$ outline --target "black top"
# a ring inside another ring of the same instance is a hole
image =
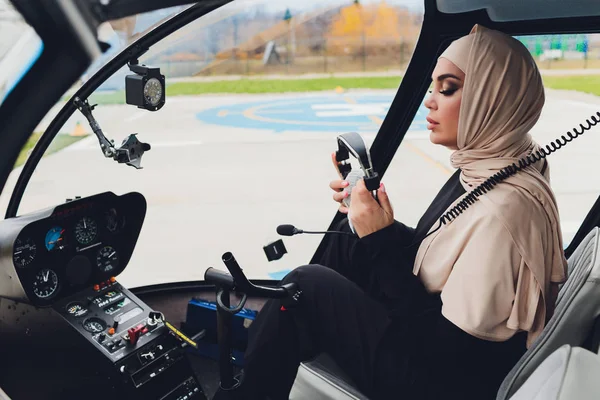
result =
[[[459,182],[459,169],[442,188],[415,228],[408,227],[399,222],[360,239],[370,255],[373,274],[390,307],[391,314],[403,327],[410,321],[415,343],[424,343],[417,357],[421,362],[420,384],[417,390],[419,399],[449,398],[472,399],[495,399],[497,391],[502,381],[526,350],[526,333],[522,332],[505,342],[495,342],[479,339],[465,332],[446,319],[441,313],[441,301],[439,295],[428,294],[419,279],[412,272],[419,243],[434,224],[438,225],[441,214],[465,191]],[[412,247],[405,247],[413,243]]]

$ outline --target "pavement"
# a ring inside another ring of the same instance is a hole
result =
[[[343,93],[330,92],[285,94],[180,96],[167,99],[164,109],[154,113],[126,105],[98,106],[94,112],[106,136],[118,143],[130,133],[138,133],[139,140],[152,144],[152,150],[144,155],[141,171],[103,157],[95,137],[90,136],[57,153],[44,157],[35,172],[24,195],[19,215],[62,202],[69,198],[109,191],[119,194],[135,191],[142,193],[148,201],[147,215],[134,256],[118,280],[130,287],[167,282],[202,279],[206,267],[223,268],[221,254],[231,251],[251,278],[279,278],[295,267],[308,263],[322,235],[302,235],[283,238],[288,254],[275,262],[268,262],[262,247],[278,238],[276,225],[288,223],[306,230],[325,230],[338,209],[328,185],[336,176],[330,157],[336,146],[336,135],[349,131],[360,131],[368,145],[372,142],[394,96],[394,90],[351,90]],[[395,209],[395,218],[413,227],[453,170],[449,162],[450,151],[430,143],[424,125],[425,115],[421,109],[383,179]],[[552,180],[559,206],[565,240],[569,241],[600,193],[600,160],[597,150],[600,146],[600,126],[550,157]],[[580,93],[548,90],[545,109],[531,135],[542,144],[546,144],[600,110],[600,98]],[[0,199],[0,206],[5,207],[20,169],[15,169]],[[63,132],[73,132],[77,123],[87,122],[80,114],[74,114],[64,126]],[[42,123],[40,128],[47,126],[58,107]]]

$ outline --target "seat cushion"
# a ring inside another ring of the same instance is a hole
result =
[[[600,398],[600,360],[598,355],[580,347],[572,347],[568,345],[564,345],[557,350],[541,363],[514,395],[509,400],[593,400]]]
[[[328,355],[322,354],[314,360],[307,362],[301,363],[294,385],[290,394],[290,400],[299,400],[303,399],[318,400],[368,400],[368,398],[357,390],[350,379]]]

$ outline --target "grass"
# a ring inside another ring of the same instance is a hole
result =
[[[62,134],[60,134],[55,137],[46,151],[44,156],[54,153],[70,145],[87,136],[73,136]],[[29,153],[33,148],[38,141],[42,134],[41,132],[35,132],[28,140],[24,147],[21,151],[15,164],[13,168],[19,167],[24,164],[28,157]]]
[[[401,81],[401,77],[397,76],[391,76],[389,77],[350,77],[328,78],[304,79],[284,79],[280,80],[260,79],[245,79],[229,81],[199,82],[180,82],[171,84],[167,88],[167,96],[190,95],[194,95],[208,93],[251,93],[256,94],[267,93],[299,92],[333,90],[339,86],[345,89],[358,89],[362,88],[371,89],[397,89]]]
[[[389,77],[351,77],[304,79],[247,79],[199,82],[180,82],[168,84],[166,90],[167,99],[173,96],[212,94],[227,93],[239,94],[243,93],[250,94],[298,92],[304,92],[334,90],[339,86],[345,89],[395,89],[399,86],[401,79],[399,75]],[[125,104],[125,92],[122,90],[113,92],[99,92],[92,95],[88,101],[92,104],[104,105],[109,104]]]
[[[543,77],[545,87],[553,89],[572,90],[588,93],[600,96],[600,75],[582,75],[580,76],[547,76]]]

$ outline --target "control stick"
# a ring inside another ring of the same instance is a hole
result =
[[[258,286],[251,283],[247,278],[231,252],[222,255],[222,260],[229,271],[229,273],[210,267],[205,271],[205,281],[214,283],[216,287],[217,313],[217,329],[219,348],[219,359],[221,384],[221,389],[225,391],[235,390],[241,383],[234,378],[233,373],[232,355],[231,320],[234,314],[238,313],[244,306],[248,296],[284,299],[287,309],[299,301],[301,292],[297,284],[290,283],[277,287]],[[242,294],[242,298],[236,306],[231,309],[230,300],[231,291]]]

